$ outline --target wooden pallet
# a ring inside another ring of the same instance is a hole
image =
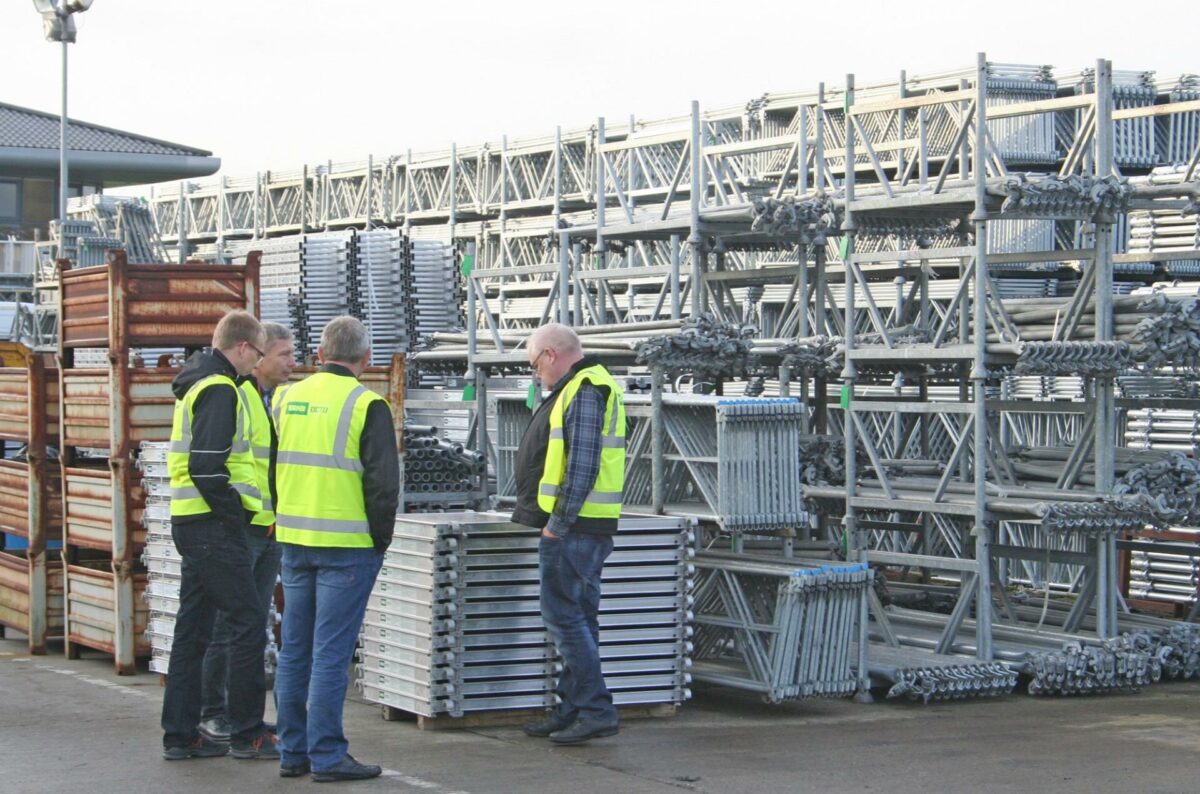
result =
[[[415,721],[418,730],[447,730],[513,726],[520,725],[543,718],[546,714],[545,709],[522,709],[468,713],[461,717],[442,715],[432,717],[414,714],[391,706],[382,706],[382,718],[386,721]],[[618,707],[620,720],[674,717],[678,707],[673,704],[649,704]]]

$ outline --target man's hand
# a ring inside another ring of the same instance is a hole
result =
[[[547,528],[542,529],[541,535],[542,537],[554,540],[561,540],[560,536],[556,535]]]

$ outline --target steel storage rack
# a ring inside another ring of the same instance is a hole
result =
[[[0,537],[22,538],[25,548],[0,551],[0,630],[7,626],[27,635],[30,652],[44,655],[48,638],[60,638],[63,630],[63,574],[61,560],[51,559],[49,548],[62,542],[61,487],[57,464],[49,459],[49,447],[56,446],[59,427],[58,373],[47,357],[16,344],[2,343],[0,349],[0,437],[5,453],[0,463]]]
[[[953,592],[949,616],[930,621],[874,604],[873,647],[912,640],[881,655],[869,674],[912,696],[1008,691],[1013,667],[1029,669],[1039,692],[1130,684],[1093,670],[1081,680],[1044,674],[1055,654],[1002,622],[1021,614],[1018,587],[1061,588],[1072,606],[1050,614],[1083,651],[1067,657],[1082,664],[1112,659],[1152,679],[1145,652],[1121,645],[1130,623],[1117,594],[1119,551],[1139,551],[1137,581],[1186,588],[1192,565],[1128,546],[1156,515],[1138,491],[1112,496],[1120,482],[1113,452],[1125,408],[1194,411],[1197,348],[1182,329],[1192,318],[1177,287],[1155,285],[1157,306],[1144,306],[1140,287],[1196,275],[1200,254],[1193,243],[1200,108],[1193,78],[1156,83],[1146,71],[1113,72],[1107,61],[1077,72],[980,60],[968,68],[865,86],[857,84],[755,96],[746,102],[655,119],[606,120],[547,136],[328,166],[244,181],[238,201],[259,209],[222,227],[264,235],[365,224],[403,226],[407,237],[457,243],[468,251],[466,334],[444,334],[412,357],[421,366],[465,376],[484,405],[495,374],[523,366],[524,331],[553,318],[596,334],[589,349],[616,366],[637,367],[629,340],[652,336],[655,322],[669,336],[687,316],[758,326],[756,374],[718,378],[726,396],[797,395],[805,405],[806,494],[816,516],[795,530],[847,544],[852,560],[888,571],[896,588],[915,571],[925,592]],[[175,211],[203,221],[167,243],[207,242],[223,234],[213,188],[165,192],[151,203],[165,220]],[[504,413],[521,405],[501,400],[496,460],[503,494],[505,457],[515,445]],[[676,446],[657,433],[650,433],[650,478]],[[927,648],[940,652],[936,674],[911,678]],[[482,440],[491,416],[473,423]],[[979,686],[954,689],[961,674]]]
[[[73,658],[83,646],[113,654],[117,674],[133,674],[135,657],[150,655],[145,633],[149,616],[140,595],[146,589],[146,574],[136,564],[146,538],[141,518],[145,497],[135,465],[135,452],[142,441],[169,441],[175,400],[170,385],[178,369],[132,367],[137,349],[171,347],[194,349],[209,345],[216,323],[231,309],[258,311],[258,258],[255,254],[245,266],[130,264],[123,251],[112,251],[105,268],[72,269],[69,262],[61,261],[59,393],[61,397],[60,453],[63,490],[65,598],[66,606],[65,651]],[[76,354],[90,348],[107,348],[107,368],[78,369]]]

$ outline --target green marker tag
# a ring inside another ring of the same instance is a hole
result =
[[[526,402],[526,406],[531,410],[534,408],[538,392],[538,388],[536,383],[531,383],[528,389]]]
[[[851,399],[851,388],[848,384],[841,386],[840,399],[840,406],[842,409],[849,410]]]
[[[464,277],[469,277],[473,269],[473,263],[474,257],[471,255],[464,255],[461,263],[460,270]]]
[[[468,383],[463,390],[462,399],[465,402],[473,401],[475,399],[476,391],[476,386],[472,383]]]
[[[840,259],[844,262],[848,258],[849,238],[844,235],[841,239],[839,246],[839,253]]]

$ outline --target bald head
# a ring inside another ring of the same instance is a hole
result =
[[[581,353],[581,344],[579,338],[571,328],[560,323],[549,323],[536,329],[530,338],[528,344],[529,349],[536,355],[544,348],[552,348],[560,354]]]
[[[552,386],[566,374],[583,356],[580,340],[574,331],[568,326],[558,323],[550,323],[537,328],[527,341],[527,350],[530,366],[543,385]]]

